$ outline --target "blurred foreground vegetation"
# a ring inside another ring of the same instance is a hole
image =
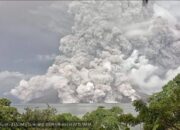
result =
[[[58,114],[56,110],[49,106],[45,109],[36,109],[26,108],[24,113],[19,113],[16,108],[10,106],[11,102],[7,99],[4,98],[0,99],[0,123],[5,122],[35,122],[33,123],[42,122],[67,122],[88,121],[92,122],[92,126],[88,128],[65,127],[61,128],[27,128],[29,127],[20,128],[12,127],[0,128],[0,130],[130,130],[131,127],[138,125],[142,125],[144,130],[180,130],[180,73],[174,79],[164,86],[161,92],[156,93],[151,96],[147,102],[141,100],[137,100],[132,103],[135,109],[138,114],[135,116],[131,114],[124,114],[122,109],[119,107],[112,107],[111,109],[107,109],[101,106],[100,106],[94,111],[87,113],[81,117],[75,116],[70,113],[66,113]]]

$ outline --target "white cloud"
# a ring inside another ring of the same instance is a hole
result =
[[[17,77],[18,78],[23,78],[25,75],[19,72],[13,72],[5,71],[1,71],[0,74],[0,80],[3,80],[7,78]]]
[[[22,79],[26,79],[26,80],[31,76],[23,74],[19,72],[2,71],[1,71],[0,74],[0,96],[3,97],[7,97],[11,98],[11,94],[9,93],[12,88],[14,88],[15,85],[19,85],[18,84]],[[11,99],[14,100],[14,99],[15,98]]]
[[[50,54],[52,55],[38,55],[37,58],[39,61],[51,61],[55,60],[56,56],[55,54]]]

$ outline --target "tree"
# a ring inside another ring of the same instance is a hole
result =
[[[119,121],[125,124],[127,130],[129,127],[130,126],[134,126],[138,124],[139,122],[136,117],[135,117],[131,114],[123,114],[119,116]]]
[[[62,122],[71,121],[79,121],[81,120],[77,117],[72,115],[73,114],[67,113],[64,113],[62,114],[55,115],[57,116],[55,117],[56,119],[54,120]]]
[[[114,107],[110,109],[105,109],[104,107],[101,107],[97,108],[94,112],[93,110],[90,114],[89,112],[87,113],[83,116],[83,120],[91,121],[93,122],[93,126],[92,129],[95,130],[116,130],[121,128],[123,129],[125,128],[125,124],[124,126],[120,121],[119,123],[119,117],[123,112],[123,110],[122,109],[118,107]]]
[[[0,101],[0,106],[10,106],[11,102],[11,101],[5,98],[1,98]]]
[[[45,109],[36,109],[38,108],[33,109],[29,108],[25,108],[25,113],[23,113],[21,117],[22,117],[22,121],[29,122],[41,122],[54,121],[56,112],[56,109],[53,108],[49,106]]]
[[[144,123],[144,130],[168,130],[166,129],[175,130],[180,130],[180,74],[179,74],[171,81],[166,85],[164,86],[162,91],[154,94],[150,97],[148,102],[146,103],[140,100],[134,102],[133,105],[134,105],[137,112],[139,112],[139,114],[136,118],[140,120],[139,121]]]
[[[20,115],[17,110],[16,108],[7,106],[0,106],[0,122],[9,122],[18,121],[20,117]]]
[[[19,121],[20,117],[20,114],[15,107],[11,107],[11,105],[10,107],[11,101],[5,98],[1,98],[3,99],[0,99],[0,122],[4,122],[8,123],[15,122]],[[12,126],[7,127],[9,128],[0,128],[3,130],[14,130],[17,129],[12,127]],[[18,130],[20,130],[19,128]]]

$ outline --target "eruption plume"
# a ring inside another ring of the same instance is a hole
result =
[[[46,74],[33,77],[27,81],[23,80],[10,92],[14,95],[25,101],[29,101],[32,99],[41,97],[46,90],[51,89],[57,90],[58,94],[59,102],[64,103],[73,103],[86,102],[90,103],[97,102],[121,102],[123,98],[127,98],[133,100],[141,98],[139,92],[148,93],[148,94],[160,90],[162,86],[180,71],[180,59],[180,31],[178,22],[170,13],[161,7],[153,3],[149,2],[149,4],[146,8],[142,7],[142,3],[139,1],[85,1],[77,2],[78,1],[70,3],[69,7],[69,11],[74,17],[74,25],[72,28],[72,34],[70,34],[61,39],[59,48],[60,52],[59,56],[57,56],[53,65],[48,70]]]

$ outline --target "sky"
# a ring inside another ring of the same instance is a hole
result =
[[[46,69],[53,60],[53,56],[58,53],[59,39],[64,34],[59,34],[48,29],[47,25],[44,24],[49,24],[48,17],[43,19],[43,15],[39,14],[34,14],[30,11],[38,10],[38,7],[42,6],[45,8],[50,3],[48,2],[1,2],[0,7],[0,16],[1,20],[0,25],[0,63],[0,70],[2,71],[6,70],[11,71],[17,71],[22,73],[35,74],[44,73]],[[67,26],[65,22],[61,22],[62,24],[62,33],[64,29],[67,32],[71,30],[71,26]],[[67,18],[66,16],[62,17],[62,21]],[[65,8],[63,11],[66,13]]]
[[[40,75],[46,73],[49,66],[53,63],[55,56],[59,54],[59,42],[62,37],[66,35],[71,33],[71,28],[73,24],[73,17],[68,12],[68,6],[69,2],[60,1],[56,2],[47,2],[21,1],[17,2],[9,1],[10,2],[1,1],[0,4],[0,97],[10,97],[14,102],[18,100],[14,97],[9,95],[9,91],[13,88],[18,85],[19,81],[23,79],[27,79],[35,75]],[[162,5],[169,10],[180,20],[180,13],[179,5],[180,7],[180,2],[176,1],[159,1],[158,4]],[[57,6],[59,8],[53,8]]]
[[[59,42],[60,38],[71,32],[72,17],[67,12],[67,2],[56,2],[61,6],[62,6],[61,10],[54,10],[59,11],[58,15],[61,15],[58,21],[53,19],[53,16],[48,14],[49,12],[53,15],[53,10],[50,9],[51,2],[32,2],[30,1],[26,2],[20,1],[22,2],[12,2],[14,1],[9,2],[1,1],[0,4],[0,97],[6,97],[5,93],[18,84],[21,79],[25,79],[34,75],[40,74],[44,74],[49,66],[51,65],[55,57],[59,52],[58,48],[59,46]],[[60,32],[56,32],[50,24],[54,24],[54,26],[58,25]]]

